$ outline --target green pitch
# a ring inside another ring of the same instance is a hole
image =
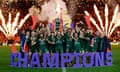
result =
[[[0,72],[120,72],[120,45],[115,45],[117,46],[112,46],[113,58],[113,66],[108,67],[104,66],[106,67],[99,67],[85,68],[64,68],[66,69],[58,68],[51,68],[53,69],[48,68],[44,69],[46,68],[16,68],[18,67],[14,68],[16,67],[11,67],[10,64],[10,58],[11,50],[9,46],[0,46]],[[19,51],[19,48],[18,49]]]

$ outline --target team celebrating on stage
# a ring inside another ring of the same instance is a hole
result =
[[[76,53],[93,52],[106,52],[108,48],[109,50],[110,48],[110,43],[108,39],[107,38],[104,33],[102,34],[99,32],[98,31],[94,32],[90,29],[88,28],[80,27],[77,25],[73,28],[68,28],[63,29],[63,31],[48,29],[46,26],[45,28],[43,23],[43,25],[40,24],[36,29],[31,31],[32,30],[26,30],[25,32],[25,30],[20,33],[21,41],[21,46],[20,51],[22,52],[26,52],[30,54],[37,52],[41,54],[46,53],[51,53],[49,54],[56,53],[72,53],[76,52]]]

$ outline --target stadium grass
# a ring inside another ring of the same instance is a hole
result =
[[[48,68],[23,68],[11,67],[10,64],[10,58],[11,50],[9,46],[0,46],[0,72],[62,72],[62,68],[50,68],[52,69]],[[114,45],[113,47],[112,45],[113,59],[113,66],[109,66],[99,67],[83,68],[66,68],[66,72],[120,72],[120,45]],[[19,50],[19,47],[16,48]]]

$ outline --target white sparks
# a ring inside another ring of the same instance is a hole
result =
[[[100,28],[96,23],[95,18],[94,20],[91,16],[90,19],[90,20],[93,24],[94,26],[95,24],[95,28],[96,27],[98,31],[102,33],[101,29]],[[91,15],[86,11],[84,11],[86,15],[90,15],[89,16]]]
[[[27,14],[24,18],[24,19],[21,20],[19,26],[18,24],[18,28],[21,28],[25,22],[29,17],[31,15]]]
[[[117,24],[114,25],[109,34],[110,36],[112,34],[115,29],[119,26],[120,26],[120,19],[117,23]]]
[[[119,9],[119,5],[117,5],[114,11],[114,12],[111,23],[110,22],[110,26],[108,32],[109,34],[113,25],[113,21],[114,22],[117,15]]]
[[[1,30],[6,37],[7,35],[1,26],[0,27],[0,32]]]
[[[2,25],[7,34],[8,34],[8,32],[5,22],[5,20],[2,14],[2,11],[0,9],[0,18],[2,21]]]
[[[12,31],[11,29],[12,33],[11,31],[12,34],[14,32],[14,28],[17,26],[19,17],[20,15],[19,11],[16,15],[16,16],[12,25]]]
[[[96,6],[97,5],[94,5],[94,9],[95,13],[96,14],[98,19],[100,23],[100,25],[102,29],[103,32],[104,30],[103,23],[98,10]]]
[[[108,7],[106,3],[105,8],[105,32],[107,36],[108,24]]]
[[[116,19],[117,14],[119,9],[119,5],[117,5],[114,11],[113,18],[112,16],[112,20],[113,21],[109,22],[108,17],[109,11],[108,10],[108,6],[109,5],[105,4],[105,11],[104,9],[105,15],[105,24],[103,27],[103,23],[98,10],[95,4],[94,6],[94,10],[100,24],[100,27],[98,26],[95,20],[95,18],[94,20],[91,16],[90,18],[90,22],[91,21],[94,26],[95,24],[95,26],[99,32],[105,32],[106,36],[111,36],[115,29],[120,26],[120,18],[119,21],[115,24],[113,24]],[[91,15],[86,11],[84,11],[86,15]],[[109,23],[110,23],[110,24],[109,25]],[[103,29],[100,29],[101,28]]]
[[[31,16],[28,14],[21,20],[19,24],[18,23],[19,18],[20,14],[19,12],[17,13],[15,18],[13,22],[11,22],[11,17],[12,19],[11,14],[10,12],[9,14],[9,18],[7,24],[5,24],[5,17],[4,19],[1,9],[0,12],[0,18],[2,22],[2,26],[0,26],[0,30],[7,38],[15,36],[16,32],[17,34],[18,29],[20,29],[28,18]]]

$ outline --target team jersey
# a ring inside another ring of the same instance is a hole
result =
[[[74,44],[73,42],[74,46],[74,52],[81,52],[81,48],[80,39],[78,38],[79,39],[74,39]]]
[[[49,36],[48,39],[49,42],[55,42],[56,41],[56,37],[54,36],[55,37]]]
[[[85,46],[84,50],[86,51],[90,51],[90,43],[91,35],[87,33],[86,33],[84,37],[85,37],[84,42]]]
[[[48,39],[49,47],[48,47],[50,52],[55,52],[55,45],[56,37],[54,36],[55,37],[49,36]],[[53,45],[53,43],[54,43],[54,44]]]
[[[44,39],[39,39],[39,44],[41,52],[44,53],[47,51],[46,44],[46,40]]]
[[[99,37],[93,37],[91,41],[90,46],[91,47],[93,52],[96,52],[97,50],[100,39]]]
[[[58,51],[63,52],[63,36],[57,36],[56,39],[56,50],[55,48],[56,52],[60,52]]]
[[[66,51],[70,51],[68,52],[72,51],[72,38],[67,38],[66,41]]]
[[[30,51],[33,52],[37,52],[35,51],[39,52],[38,46],[39,48],[38,43],[38,38],[36,37],[30,37]]]
[[[97,50],[99,52],[103,51],[103,38],[99,38]]]

